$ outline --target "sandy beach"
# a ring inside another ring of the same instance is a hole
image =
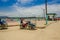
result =
[[[50,21],[49,20],[48,25],[44,25],[45,23],[45,21],[35,21],[36,25],[36,29],[38,30],[30,30],[20,29],[20,27],[18,26],[8,27],[8,29],[6,30],[0,30],[0,40],[60,40],[60,21]],[[19,25],[19,23],[17,22],[8,22],[8,25]],[[46,27],[44,28],[42,30],[42,27]],[[33,22],[33,21],[32,20],[32,22]]]

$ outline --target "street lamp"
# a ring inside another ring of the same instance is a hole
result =
[[[43,17],[45,18],[46,13],[44,8],[41,8],[43,12],[44,16]]]

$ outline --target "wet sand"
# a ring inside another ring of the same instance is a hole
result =
[[[37,30],[30,30],[20,29],[20,27],[18,26],[8,27],[8,29],[6,30],[0,30],[0,40],[60,40],[60,21],[54,22],[56,21],[50,21],[49,20],[48,25],[44,25],[45,23],[45,21],[36,21]],[[10,25],[13,24],[13,25],[18,24],[20,23],[12,22],[10,23],[9,21]],[[46,27],[42,29],[41,28],[41,27]],[[16,24],[14,24],[14,23],[15,23]]]

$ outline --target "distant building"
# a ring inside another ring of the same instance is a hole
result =
[[[1,19],[9,18],[7,16],[0,16],[0,20]]]
[[[4,20],[5,22],[8,17],[9,16],[0,16],[1,21],[3,21]]]
[[[50,13],[46,14],[48,15],[48,20],[52,20],[53,21],[55,19],[56,15],[56,13]]]

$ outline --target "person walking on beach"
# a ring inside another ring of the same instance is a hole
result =
[[[20,23],[22,24],[23,23],[23,19],[21,18],[20,20],[22,21]]]
[[[22,18],[20,18],[20,28],[23,29],[23,23],[24,19]]]
[[[26,28],[28,24],[27,21],[26,22],[23,18],[19,19],[21,20],[20,23],[20,27],[21,29],[25,29]]]

